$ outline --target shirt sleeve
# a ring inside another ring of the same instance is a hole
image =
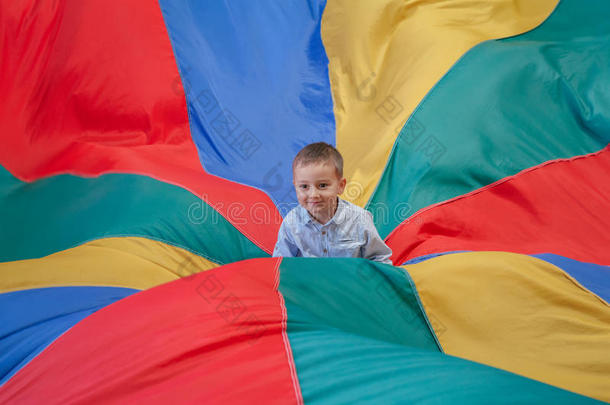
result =
[[[387,264],[392,264],[390,259],[392,252],[390,248],[388,247],[380,236],[374,225],[371,214],[367,212],[365,223],[365,235],[367,235],[367,241],[363,248],[362,257],[371,260],[381,262]]]
[[[286,225],[286,221],[284,220],[281,225],[278,233],[278,237],[273,253],[272,257],[295,257],[300,256],[300,252],[297,246],[292,237],[289,229]]]

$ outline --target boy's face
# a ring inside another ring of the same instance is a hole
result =
[[[297,198],[300,205],[304,207],[318,222],[325,223],[332,218],[335,212],[337,204],[337,196],[343,192],[346,182],[346,178],[339,178],[333,164],[324,162],[309,164],[304,166],[300,165],[294,168],[293,177],[293,181],[296,191]]]

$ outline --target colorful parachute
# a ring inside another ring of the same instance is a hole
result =
[[[568,404],[610,401],[610,146],[610,2],[603,0],[452,0],[169,1],[25,0],[0,4],[0,404],[153,403],[541,403]],[[333,143],[343,153],[348,184],[343,197],[368,209],[393,252],[394,267],[359,259],[269,258],[283,214],[296,204],[289,165],[302,146],[317,141]]]

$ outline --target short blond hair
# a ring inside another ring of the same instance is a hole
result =
[[[293,171],[298,166],[305,166],[314,163],[324,163],[328,162],[332,163],[335,167],[338,178],[343,178],[343,158],[337,149],[333,146],[324,142],[316,142],[308,145],[301,149],[294,158],[292,167]]]

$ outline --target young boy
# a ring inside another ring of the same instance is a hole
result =
[[[361,257],[390,264],[391,249],[382,241],[373,223],[372,215],[367,211],[338,197],[344,190],[347,181],[343,176],[343,159],[339,152],[331,145],[320,142],[308,145],[297,154],[293,162],[293,182],[299,204],[287,214],[281,225],[273,254],[274,257],[280,256],[291,257],[301,256],[306,257]]]

